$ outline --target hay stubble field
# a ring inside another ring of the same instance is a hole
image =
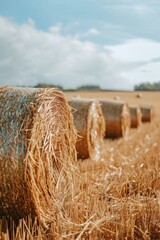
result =
[[[144,123],[137,129],[130,129],[128,137],[113,140],[105,139],[102,150],[102,158],[98,161],[94,161],[90,159],[79,161],[75,164],[69,188],[61,197],[61,202],[62,208],[56,214],[53,222],[47,231],[36,222],[34,224],[31,219],[21,220],[15,232],[12,222],[10,224],[12,229],[11,234],[13,240],[28,239],[53,239],[102,240],[104,239],[109,240],[156,240],[160,239],[160,92],[142,92],[142,98],[137,98],[137,92],[132,92],[96,91],[88,92],[84,91],[82,92],[66,92],[66,97],[74,96],[92,98],[119,98],[126,101],[130,104],[148,104],[153,106],[155,110],[155,117],[151,123]],[[2,227],[7,229],[7,223],[4,219],[0,221],[0,239],[5,240],[9,239],[9,231],[2,232]]]

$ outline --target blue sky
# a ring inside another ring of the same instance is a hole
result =
[[[160,27],[159,22],[160,4],[160,0],[83,0],[79,1],[71,0],[30,0],[26,1],[22,0],[0,0],[0,85],[27,85],[32,86],[38,83],[51,83],[61,85],[65,88],[75,88],[82,85],[91,84],[99,84],[102,88],[117,89],[133,89],[134,85],[145,81],[152,82],[160,81]]]

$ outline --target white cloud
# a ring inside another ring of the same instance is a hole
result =
[[[105,88],[113,88],[128,89],[130,85],[129,81],[122,77],[120,70],[118,72],[117,62],[114,60],[109,52],[104,50],[100,50],[98,46],[90,42],[83,42],[72,37],[66,37],[61,35],[60,32],[61,24],[51,27],[48,32],[41,31],[36,28],[32,21],[26,23],[21,25],[16,24],[5,18],[1,17],[0,22],[0,85],[26,85],[31,86],[41,82],[59,84],[66,88],[73,88],[85,84],[97,84]]]
[[[146,3],[146,4],[141,3],[137,4],[138,3],[129,2],[131,3],[127,3],[113,4],[107,4],[106,7],[108,9],[119,11],[122,10],[126,11],[126,10],[133,13],[141,15],[144,14],[150,13],[154,13],[155,9],[151,5]]]
[[[142,15],[140,14],[144,14],[153,12],[155,11],[151,8],[152,7],[146,4],[134,4],[132,5],[128,5],[124,6],[127,7],[125,8],[132,11],[136,13]]]
[[[134,80],[134,85],[137,84],[139,84],[141,82],[156,82],[160,81],[160,70],[159,72],[160,66],[160,62],[155,62],[157,63],[148,63],[146,67],[146,65],[142,66],[140,66],[136,69],[137,70],[133,69],[129,71],[125,71],[123,74],[123,76],[130,80],[132,83]]]
[[[57,34],[55,33],[60,33],[60,32],[62,28],[62,23],[59,23],[53,26],[50,26],[49,28],[49,32],[53,33]]]
[[[84,35],[88,36],[91,35],[95,35],[99,34],[99,31],[95,28],[90,28]]]
[[[30,26],[35,27],[35,23],[33,19],[29,18],[28,17],[28,21],[27,21]]]
[[[160,43],[155,41],[144,39],[131,39],[133,40],[128,40],[122,44],[121,44],[114,46],[105,46],[106,49],[111,51],[114,58],[119,60],[122,61],[130,62],[145,61],[149,61],[153,59],[154,58],[160,57]]]
[[[160,80],[160,43],[145,39],[135,39],[129,40],[121,44],[101,47],[91,42],[83,41],[70,36],[70,37],[63,36],[61,32],[62,24],[60,23],[52,27],[46,32],[37,29],[33,20],[29,19],[26,23],[19,25],[6,18],[0,17],[0,85],[25,85],[32,86],[41,83],[51,83],[61,85],[66,88],[74,88],[78,86],[89,84],[97,84],[104,88],[117,89],[128,89],[130,88],[139,82],[146,81],[154,82]],[[90,33],[94,34],[96,29],[90,29]]]
[[[114,46],[105,46],[106,50],[110,51],[110,53],[114,59],[115,59],[120,62],[119,66],[121,70],[122,74],[125,78],[129,79],[132,84],[136,84],[140,82],[148,81],[151,82],[155,82],[160,80],[160,43],[158,42],[153,41],[145,39],[133,39],[125,42],[125,43]]]
[[[89,29],[88,30],[83,32],[83,31],[80,32],[75,34],[74,36],[75,38],[80,40],[89,38],[93,36],[93,37],[100,34],[100,32],[95,28],[93,27]]]

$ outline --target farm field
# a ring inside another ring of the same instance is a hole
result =
[[[34,223],[30,218],[20,221],[16,231],[14,227],[14,223],[10,220],[9,227],[6,219],[0,220],[0,240],[9,240],[9,231],[12,240],[28,239],[34,239],[39,240],[44,239],[57,240],[66,239],[89,240],[156,240],[160,239],[160,92],[141,92],[143,98],[137,98],[137,92],[128,92],[102,91],[94,92],[80,91],[78,92],[65,92],[66,97],[74,96],[92,98],[119,98],[131,104],[149,104],[154,106],[156,115],[151,123],[144,123],[137,129],[131,129],[127,138],[121,138],[114,140],[105,139],[102,148],[102,158],[98,161],[94,161],[90,159],[79,161],[75,164],[71,179],[70,186],[67,193],[65,191],[61,197],[61,207],[55,216],[55,220],[51,225],[48,230],[43,229],[37,222],[37,219]]]
[[[157,113],[159,114],[160,112],[160,92],[151,91],[147,92],[148,91],[143,92],[135,91],[75,91],[72,92],[65,92],[66,96],[72,97],[76,97],[93,98],[101,99],[101,98],[105,99],[106,98],[113,99],[117,97],[117,98],[119,97],[120,99],[125,101],[130,104],[146,104],[153,105],[155,108]],[[141,95],[143,97],[139,98],[137,97],[137,94]]]

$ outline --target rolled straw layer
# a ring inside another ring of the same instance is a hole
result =
[[[101,107],[98,101],[79,98],[81,99],[73,99],[73,98],[69,100],[69,105],[74,109],[73,112],[74,123],[78,133],[78,139],[76,145],[77,153],[77,157],[80,159],[85,159],[90,158],[94,160],[99,160],[101,156],[101,151],[103,144],[104,133],[105,129],[105,125]]]
[[[129,108],[127,103],[123,101],[107,100],[101,100],[103,114],[105,119],[105,137],[108,138],[113,138],[126,137],[128,134],[130,126],[131,118]]]
[[[131,118],[131,128],[136,128],[140,126],[142,122],[142,113],[140,107],[135,105],[130,105],[129,108],[130,108]]]
[[[72,170],[72,165],[76,160],[76,150],[75,152],[76,137],[72,114],[69,105],[65,99],[64,94],[57,89],[36,89],[14,88],[5,87],[0,89],[0,110],[1,114],[0,119],[0,204],[0,216],[7,215],[11,216],[15,221],[28,215],[37,216],[40,223],[45,227],[55,219],[56,213],[60,208],[62,202],[58,202],[66,190],[67,182]]]
[[[154,115],[154,111],[153,106],[145,105],[141,105],[140,107],[142,114],[142,122],[151,122],[153,119]]]

